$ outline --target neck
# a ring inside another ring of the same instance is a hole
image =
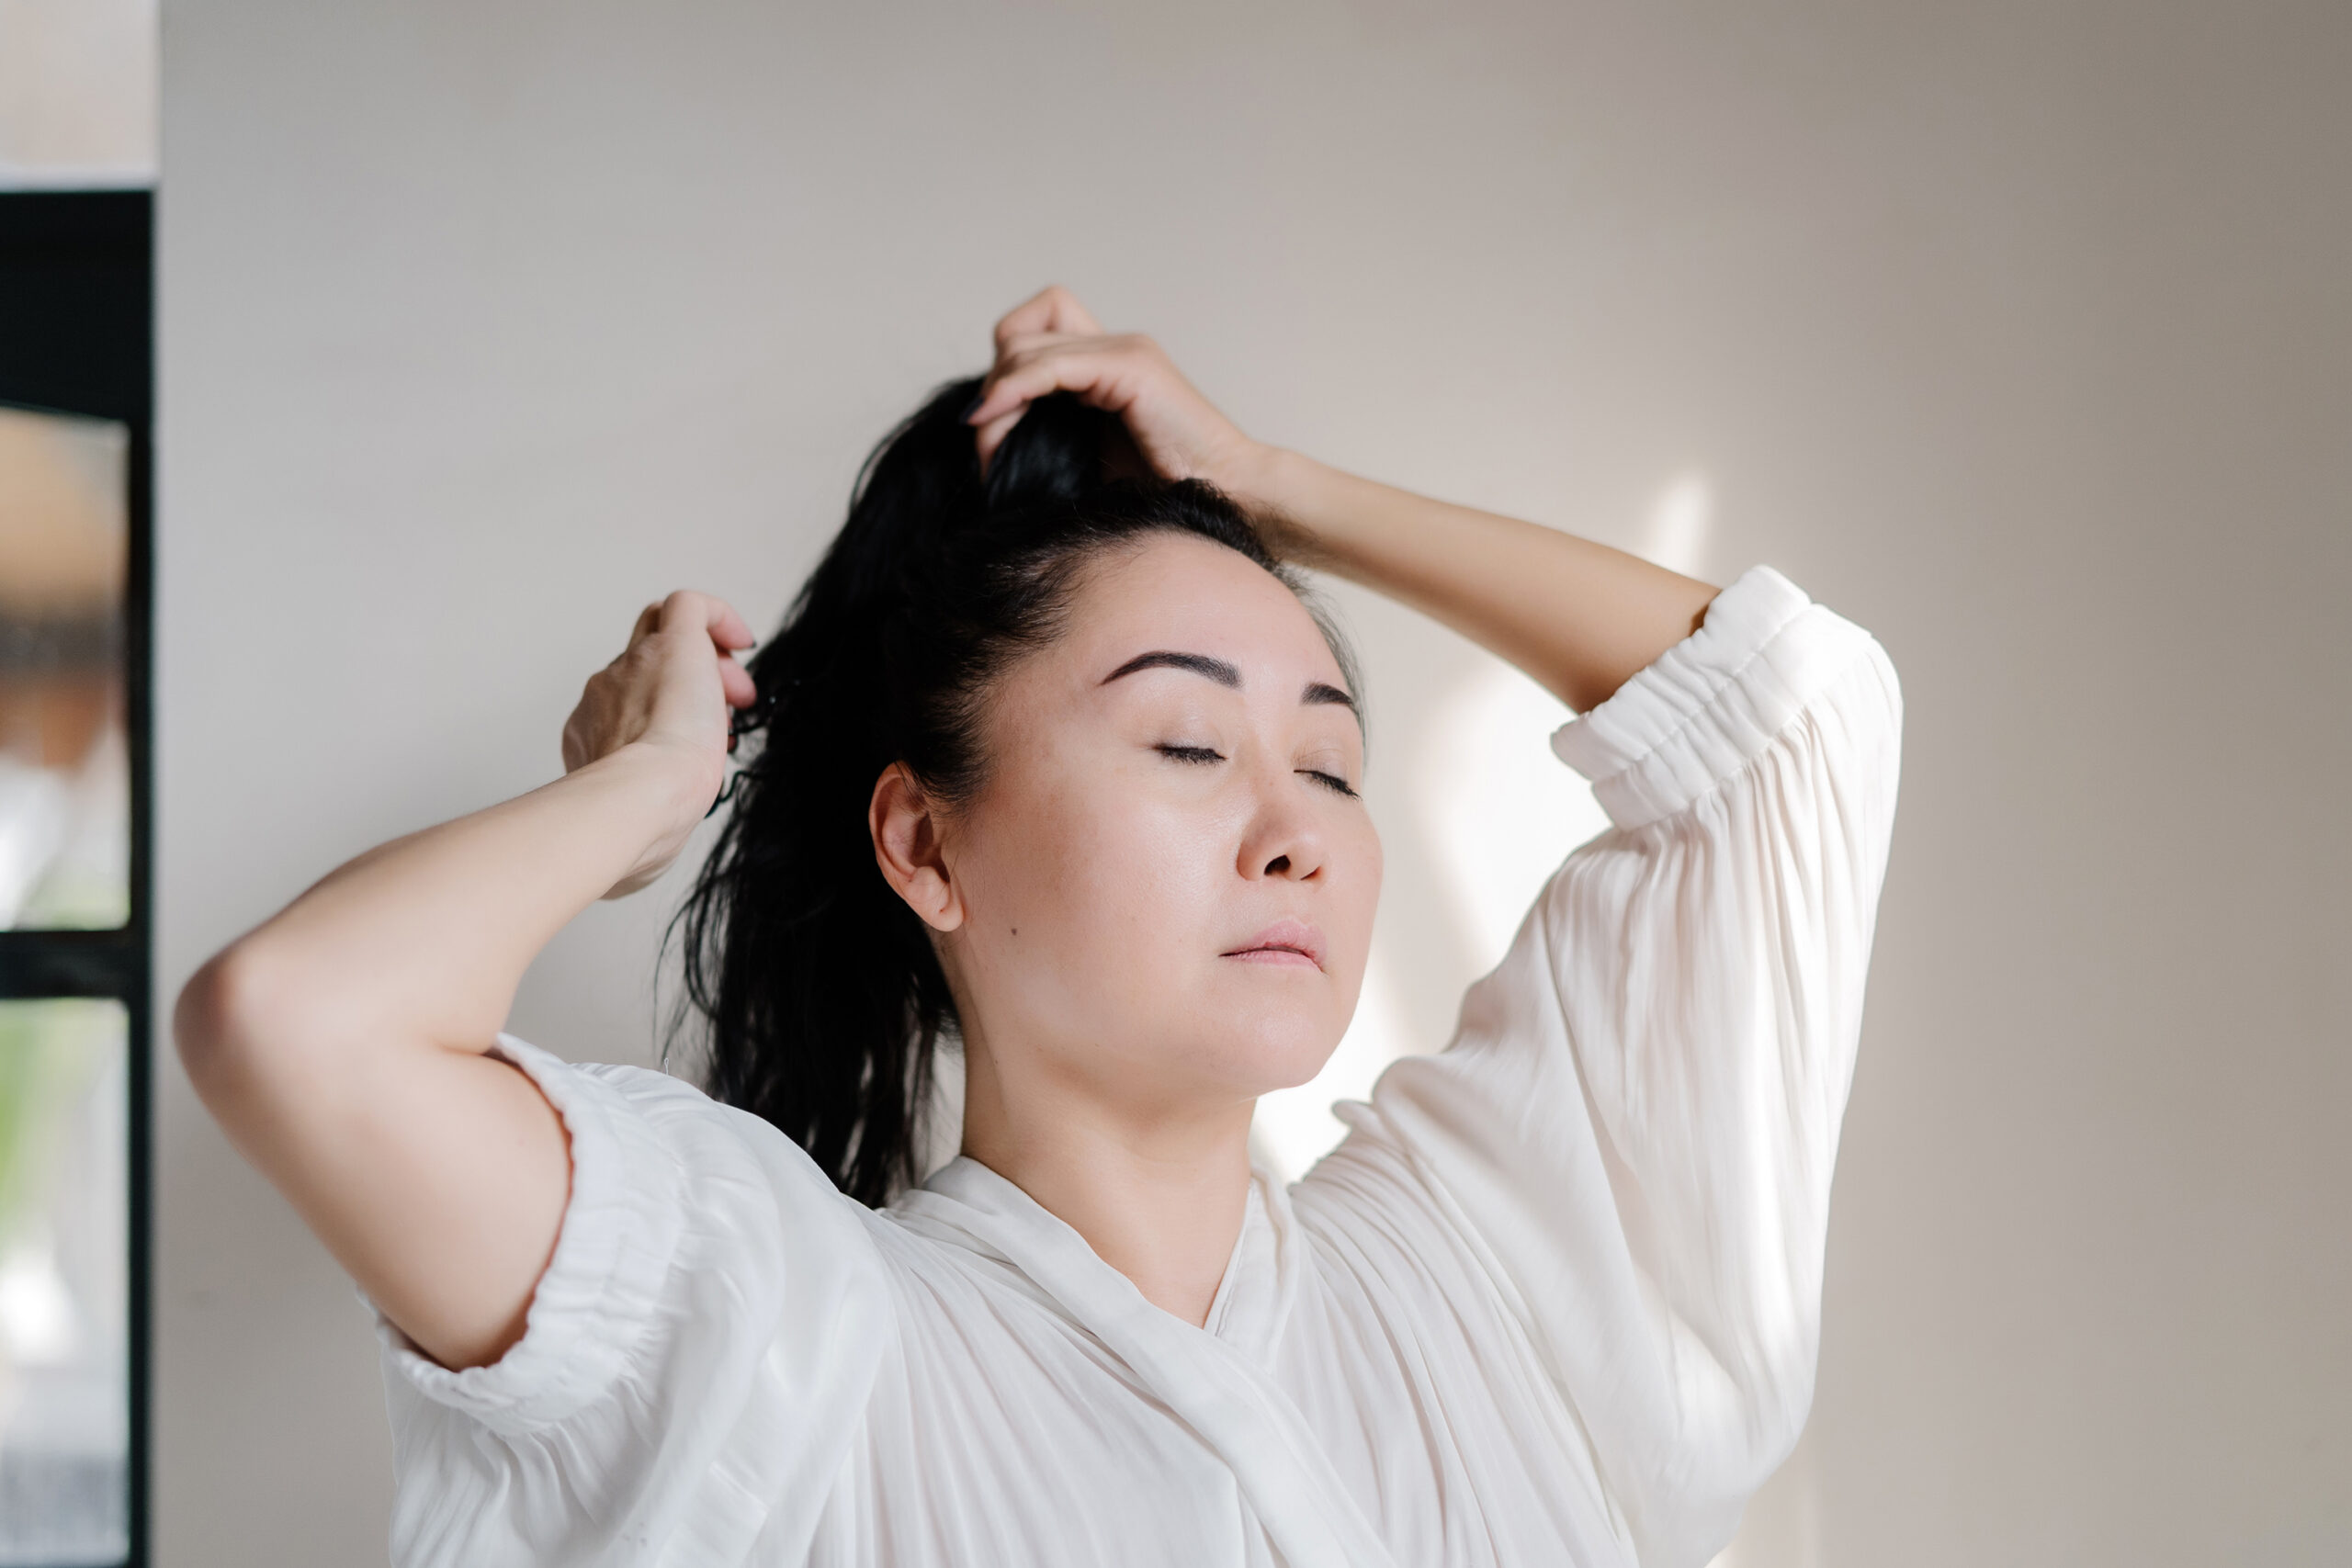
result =
[[[1098,1256],[1130,1280],[1152,1303],[1196,1325],[1204,1325],[1245,1217],[1250,1180],[1248,1141],[1251,1105],[1246,1100],[1192,1112],[1138,1111],[1106,1106],[1075,1088],[1023,1082],[1018,1094],[1009,1095],[984,1051],[967,1051],[963,1154],[1001,1175],[1080,1234]]]

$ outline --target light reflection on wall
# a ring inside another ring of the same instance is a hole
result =
[[[1713,489],[1704,475],[1691,470],[1678,477],[1663,490],[1652,508],[1643,555],[1658,564],[1687,575],[1704,577],[1703,566],[1713,527],[1714,508]]]

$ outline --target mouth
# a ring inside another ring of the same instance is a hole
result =
[[[1244,962],[1322,969],[1326,948],[1322,932],[1311,923],[1288,918],[1269,926],[1253,936],[1243,945],[1220,955]]]

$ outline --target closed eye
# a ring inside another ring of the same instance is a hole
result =
[[[1177,760],[1204,763],[1225,761],[1222,754],[1210,748],[1179,746],[1162,743],[1157,746],[1156,750]],[[1317,779],[1340,795],[1353,798],[1358,793],[1341,778],[1317,770],[1298,770],[1312,778]]]

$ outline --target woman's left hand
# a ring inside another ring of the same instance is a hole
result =
[[[1142,334],[1107,334],[1069,290],[1054,285],[1006,314],[995,326],[996,358],[983,384],[980,401],[966,418],[975,425],[982,471],[1031,400],[1055,391],[1070,390],[1091,405],[1117,412],[1153,471],[1167,479],[1199,478],[1238,495],[1247,495],[1268,450],[1244,434],[1188,382],[1156,342]]]

